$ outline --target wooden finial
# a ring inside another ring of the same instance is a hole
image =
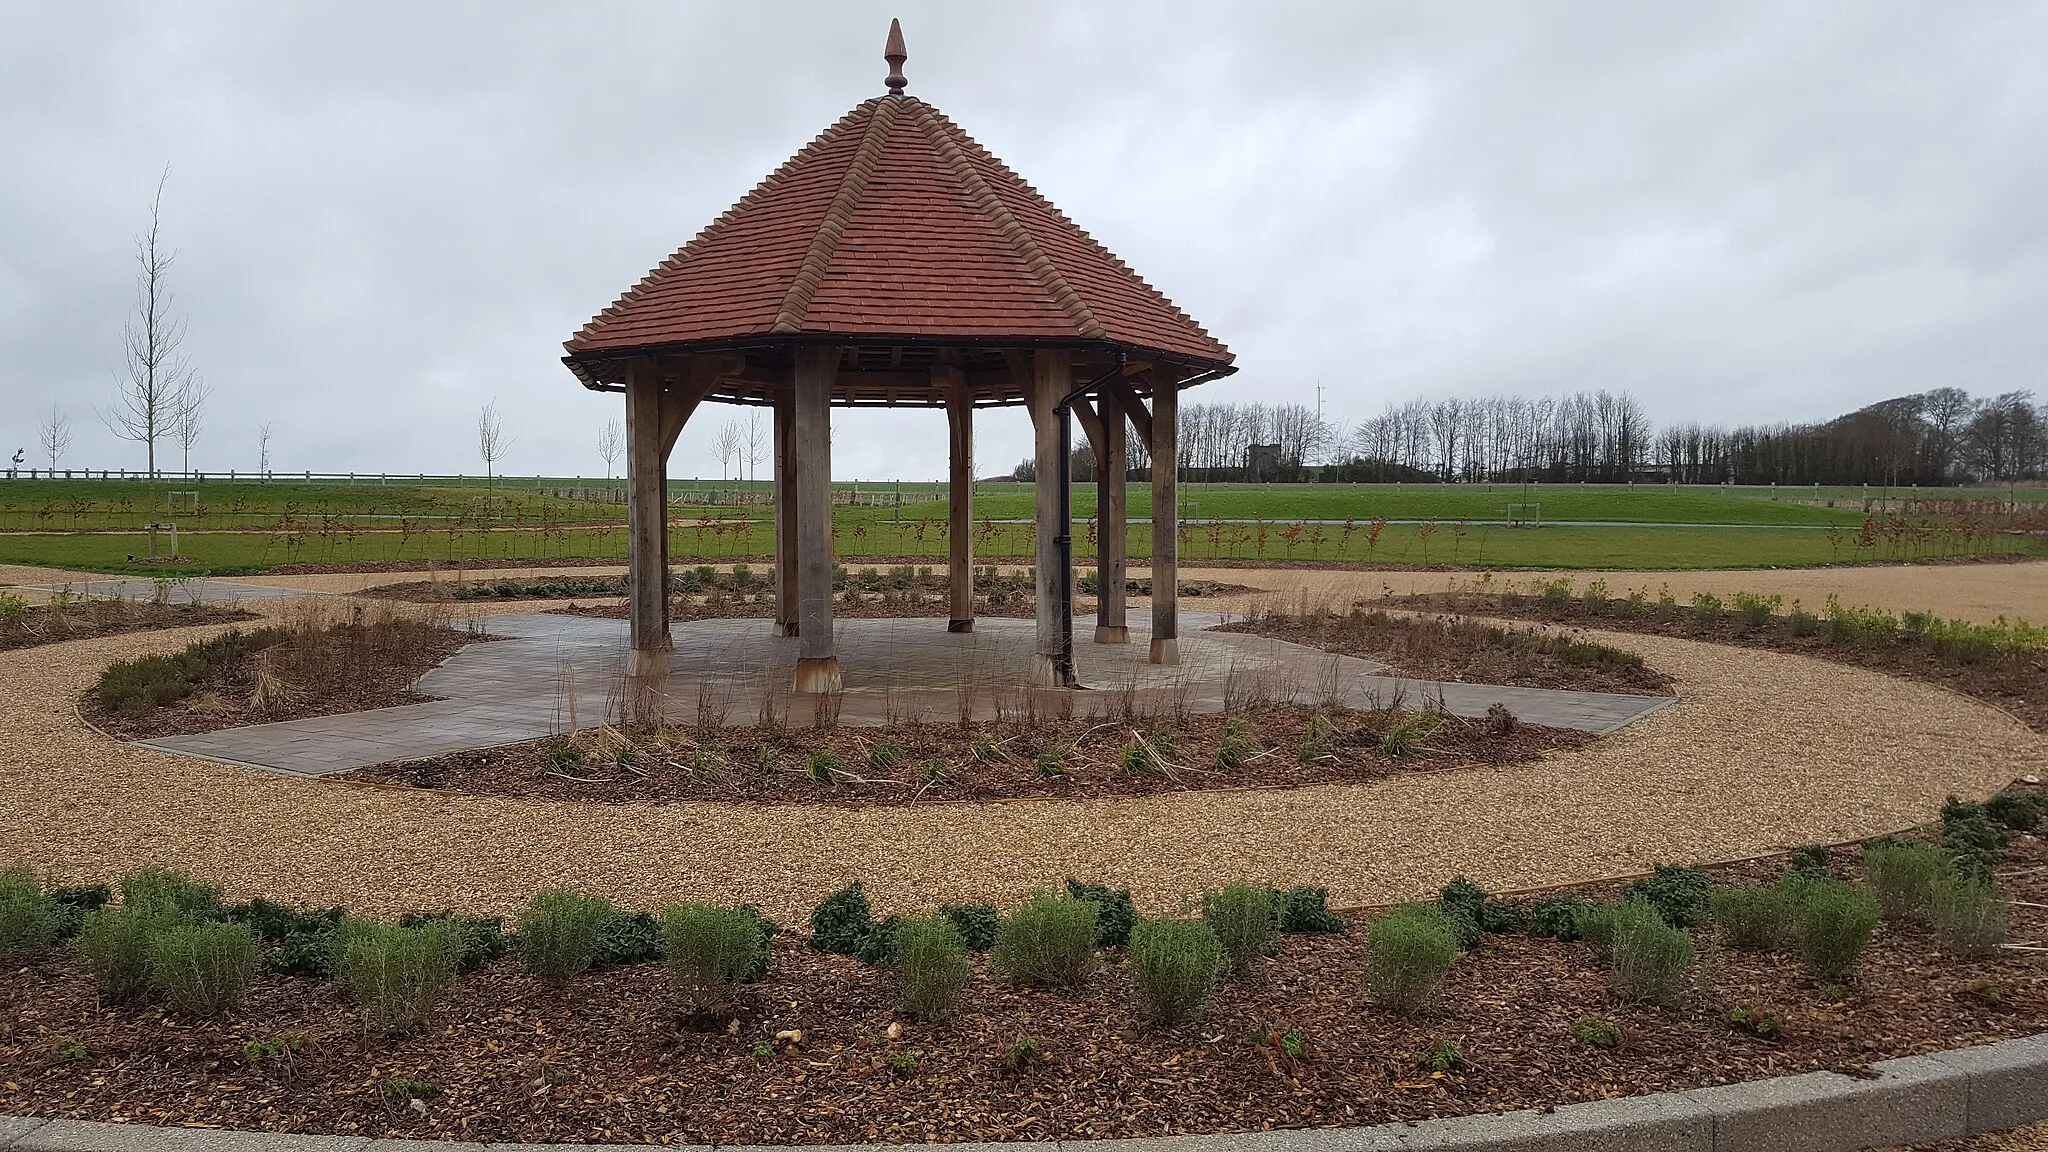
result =
[[[899,21],[893,17],[885,46],[884,58],[891,65],[891,71],[885,82],[891,94],[901,95],[908,81],[903,74],[903,65],[907,59],[907,55]]]

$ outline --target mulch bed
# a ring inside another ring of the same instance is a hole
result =
[[[1731,610],[1715,623],[1704,623],[1684,609],[1668,620],[1648,615],[1625,616],[1617,610],[1589,613],[1580,598],[1568,598],[1561,603],[1535,596],[1459,592],[1410,595],[1370,601],[1372,606],[1512,618],[1606,630],[1659,635],[1805,655],[1938,685],[2002,708],[2038,732],[2048,733],[2048,653],[2041,652],[1972,664],[1947,661],[1920,642],[1903,638],[1893,643],[1865,644],[1831,641],[1825,633],[1805,636],[1792,635],[1777,618],[1769,626],[1753,626]]]
[[[16,650],[58,642],[97,638],[132,632],[239,622],[255,618],[255,614],[239,607],[207,604],[160,604],[114,599],[91,599],[63,606],[37,605],[28,607],[20,620],[0,624],[0,651]]]
[[[1347,615],[1262,613],[1251,619],[1223,624],[1215,630],[1262,635],[1339,654],[1381,661],[1400,674],[1427,680],[1643,695],[1676,695],[1669,676],[1606,648],[1575,648],[1582,656],[1580,663],[1565,659],[1554,639],[1533,629],[1512,630],[1455,619],[1414,618],[1358,608]]]
[[[1684,1008],[1617,1003],[1606,990],[1604,965],[1583,945],[1495,934],[1456,967],[1435,1008],[1414,1019],[1387,1013],[1363,993],[1361,932],[1285,936],[1279,954],[1226,981],[1202,1021],[1174,1030],[1141,1025],[1126,972],[1115,956],[1076,992],[1021,991],[1001,982],[979,958],[961,1013],[938,1025],[896,1022],[891,975],[848,958],[812,953],[790,935],[779,936],[766,981],[743,989],[730,1028],[695,1028],[655,964],[593,972],[553,991],[504,960],[457,984],[422,1035],[366,1036],[333,983],[261,976],[243,1005],[219,1021],[194,1021],[149,1008],[102,1007],[80,966],[62,957],[30,963],[0,989],[0,1113],[412,1139],[736,1144],[893,1142],[1123,1137],[1377,1123],[1555,1105],[1829,1069],[1853,1074],[1877,1060],[2027,1035],[2048,1028],[2048,974],[2037,954],[1969,962],[1942,957],[1919,926],[1885,924],[1846,989],[1825,992],[1785,957],[1716,950],[1709,985]],[[2048,901],[2048,852],[2038,838],[2018,837],[2002,868],[2013,897]],[[1773,1010],[1783,1019],[1780,1039],[1762,1040],[1727,1024],[1733,1006]],[[297,1055],[250,1065],[242,1046],[300,1033],[307,1039]],[[1615,1051],[1586,1044],[1573,1027],[1582,1018],[1611,1021],[1623,1037]],[[2016,937],[2039,942],[2048,924],[2040,908],[2015,908]],[[1297,1029],[1306,1055],[1289,1059],[1268,1037]],[[1005,1059],[1023,1035],[1037,1042],[1042,1064]],[[1720,869],[1723,876],[1768,879],[1775,861]],[[803,1043],[773,1053],[775,1035],[800,1028]],[[1425,1062],[1449,1043],[1457,1053],[1440,1071]]]
[[[1312,710],[1294,705],[1259,704],[1243,712],[1257,735],[1249,760],[1230,768],[1217,762],[1225,718],[1211,715],[1117,723],[1040,717],[977,724],[925,723],[866,729],[808,727],[778,731],[757,726],[636,744],[639,756],[627,766],[614,756],[622,738],[608,731],[570,740],[557,738],[368,767],[335,779],[555,800],[610,802],[711,800],[859,806],[1006,799],[1140,796],[1187,790],[1286,787],[1377,779],[1397,772],[1533,762],[1549,751],[1580,748],[1598,738],[1591,734],[1517,724],[1505,733],[1490,723],[1448,716],[1411,756],[1391,757],[1380,747],[1383,732],[1415,714],[1327,712],[1334,734],[1329,750],[1303,759]],[[830,786],[807,775],[807,767],[820,751],[837,757]],[[1158,759],[1143,756],[1134,771],[1122,759],[1141,734]],[[562,758],[573,746],[577,759]]]
[[[108,711],[93,691],[79,699],[80,715],[109,735],[130,740],[216,731],[246,725],[277,722],[424,702],[435,699],[412,691],[411,683],[469,643],[496,637],[448,628],[422,626],[412,630],[404,646],[356,655],[344,652],[305,672],[282,671],[287,692],[261,707],[252,699],[261,652],[211,672],[191,695],[178,702],[138,713]]]

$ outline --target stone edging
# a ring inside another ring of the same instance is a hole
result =
[[[1372,1152],[1376,1150],[1427,1149],[1496,1152],[1839,1152],[1940,1141],[2014,1128],[2048,1117],[2048,1032],[2032,1037],[1873,1064],[1871,1079],[1821,1072],[1692,1090],[1570,1105],[1547,1111],[1522,1111],[1346,1129],[1311,1129],[1122,1140],[963,1144],[943,1146],[961,1152]],[[627,1146],[483,1144],[175,1128],[0,1116],[0,1149],[22,1152],[539,1152],[543,1148],[582,1147],[624,1152]],[[737,1152],[852,1152],[828,1148],[733,1149]]]

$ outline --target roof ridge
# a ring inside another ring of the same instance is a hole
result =
[[[923,114],[918,121],[941,158],[950,166],[982,210],[996,222],[1001,233],[1083,336],[1092,339],[1107,338],[1107,333],[1083,299],[1039,246],[1036,239],[975,169],[967,153],[946,129],[955,127],[931,105],[917,101]]]
[[[850,162],[834,198],[809,245],[800,268],[786,292],[770,330],[775,333],[799,332],[813,296],[823,279],[849,219],[863,197],[868,181],[877,165],[902,101],[884,98],[874,101],[875,108],[858,149]]]

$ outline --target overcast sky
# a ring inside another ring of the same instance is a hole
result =
[[[882,88],[887,19],[903,18],[911,93],[933,102],[1232,347],[1242,371],[1198,398],[1316,401],[1347,426],[1395,398],[1608,387],[1634,390],[1657,420],[1806,420],[1933,386],[2048,388],[2048,2],[1934,2],[1241,4],[966,3],[60,3],[0,1],[0,440],[34,451],[36,410],[61,404],[77,429],[68,464],[139,467],[141,448],[109,437],[92,412],[110,401],[133,284],[132,242],[166,163],[165,223],[193,364],[216,390],[194,466],[251,469],[259,423],[273,421],[278,469],[476,471],[476,409],[495,397],[514,441],[505,471],[599,474],[596,435],[621,399],[583,391],[559,362],[561,340],[837,117]],[[835,468],[841,477],[938,478],[945,469],[941,416],[866,412],[835,417]],[[1003,471],[1029,447],[1021,413],[983,418],[979,470]],[[715,407],[685,431],[671,475],[714,474]]]

